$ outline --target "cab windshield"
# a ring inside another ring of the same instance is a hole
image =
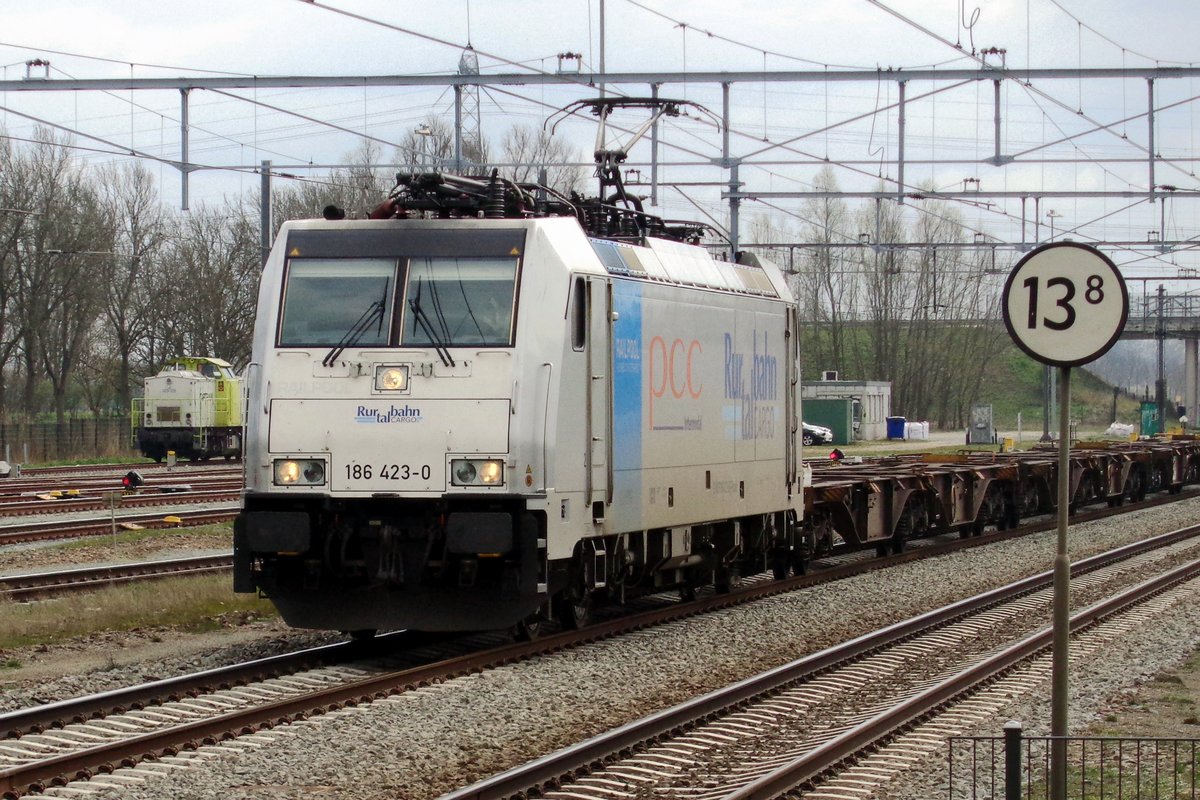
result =
[[[401,345],[415,346],[430,345],[442,347],[489,345],[509,345],[511,341],[517,265],[516,259],[447,257],[443,258],[413,258],[409,263],[404,303]]]
[[[346,259],[294,258],[289,262],[279,326],[278,345],[282,347],[331,347],[332,358],[346,347],[384,347],[394,345],[397,334],[400,346],[442,348],[461,346],[508,346],[512,342],[517,268],[517,258],[416,257],[408,258],[368,258]],[[400,299],[396,300],[398,282],[404,289]]]

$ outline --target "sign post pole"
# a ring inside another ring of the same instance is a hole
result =
[[[1068,517],[1070,509],[1070,371],[1073,366],[1089,363],[1107,352],[1122,334],[1128,315],[1128,295],[1124,280],[1114,263],[1095,248],[1071,242],[1060,242],[1039,247],[1020,260],[1009,275],[1003,291],[1002,306],[1005,325],[1015,344],[1030,356],[1048,367],[1059,366],[1059,439],[1056,548],[1054,562],[1051,727],[1050,797],[1054,800],[1066,800],[1066,738],[1068,731],[1068,702],[1070,563],[1067,545]],[[1046,387],[1045,407],[1049,408],[1050,390]],[[1043,423],[1048,427],[1048,410]]]
[[[1054,800],[1066,800],[1066,737],[1068,733],[1068,692],[1070,593],[1070,561],[1067,544],[1068,520],[1070,505],[1070,367],[1059,367],[1060,402],[1056,555],[1054,560],[1053,603],[1052,687],[1051,735],[1056,737],[1052,750],[1051,773],[1051,795]]]

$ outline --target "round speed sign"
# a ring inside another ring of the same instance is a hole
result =
[[[1128,315],[1128,294],[1123,278],[1111,260],[1093,247],[1070,242],[1062,242],[1039,247],[1022,258],[1008,276],[1002,298],[1004,322],[1012,339],[1023,351],[1042,363],[1064,367],[1085,364],[1101,356],[1113,346],[1123,331]]]

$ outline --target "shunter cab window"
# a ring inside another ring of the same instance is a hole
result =
[[[285,289],[279,339],[280,346],[334,346],[353,336],[355,346],[383,346],[389,344],[395,283],[396,259],[294,259],[290,262]]]
[[[477,345],[496,346],[511,344],[517,267],[516,258],[413,258],[409,262],[404,300],[401,345],[414,346],[430,345],[451,346]]]

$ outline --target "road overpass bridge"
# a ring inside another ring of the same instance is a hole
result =
[[[1164,344],[1167,339],[1182,339],[1185,347],[1184,368],[1184,404],[1186,414],[1194,425],[1200,418],[1200,385],[1198,381],[1198,359],[1200,355],[1200,294],[1189,292],[1169,295],[1161,284],[1155,293],[1130,298],[1129,317],[1122,335],[1123,339],[1152,339],[1158,342],[1156,398],[1162,420],[1167,421],[1175,417],[1166,397],[1166,388],[1164,358]]]

